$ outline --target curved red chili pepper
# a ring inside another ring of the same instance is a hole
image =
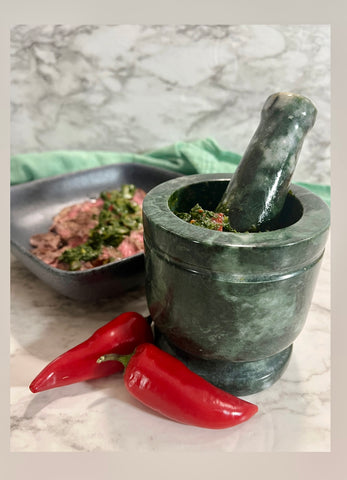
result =
[[[149,342],[153,342],[153,336],[151,328],[145,317],[135,312],[126,312],[118,316],[94,332],[92,336],[83,342],[64,353],[48,364],[37,376],[29,386],[30,390],[34,393],[78,382],[107,376],[121,371],[125,368],[121,362],[96,363],[96,361],[103,353],[115,353],[121,355],[125,355],[133,352],[135,348],[142,343]]]
[[[152,344],[142,344],[136,348],[134,354],[121,358],[112,355],[100,357],[99,362],[115,359],[121,360],[126,366],[124,373],[124,382],[127,389],[132,395],[145,405],[169,418],[182,423],[212,429],[219,429],[231,427],[247,420],[259,410],[257,406],[234,396],[214,386],[190,370],[180,361]]]

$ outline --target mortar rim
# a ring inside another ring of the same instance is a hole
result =
[[[304,187],[290,183],[290,189],[294,195],[300,202],[303,208],[303,213],[298,221],[283,228],[266,232],[258,232],[252,233],[246,232],[238,233],[209,230],[186,222],[178,217],[169,207],[169,199],[174,192],[181,188],[194,184],[209,181],[230,181],[233,174],[224,173],[196,174],[175,178],[160,184],[147,193],[143,205],[143,216],[161,229],[197,244],[216,245],[221,247],[250,248],[268,248],[289,246],[310,240],[325,233],[330,228],[330,210],[327,204],[319,197]]]

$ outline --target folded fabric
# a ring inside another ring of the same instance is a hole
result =
[[[242,157],[238,154],[222,150],[214,140],[208,138],[189,142],[177,142],[171,145],[154,151],[141,154],[103,151],[56,151],[20,154],[11,157],[11,186],[38,179],[117,163],[127,162],[140,163],[163,168],[187,175],[198,173],[233,173]],[[330,186],[306,183],[296,182],[318,195],[330,205]]]

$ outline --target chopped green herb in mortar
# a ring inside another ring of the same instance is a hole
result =
[[[198,226],[213,230],[232,232],[236,231],[230,227],[228,216],[223,213],[217,213],[209,210],[205,210],[197,203],[188,213],[184,212],[175,213],[178,217],[187,222]]]

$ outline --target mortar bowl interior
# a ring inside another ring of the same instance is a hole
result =
[[[204,181],[184,186],[174,191],[170,196],[168,200],[168,205],[170,209],[174,214],[187,212],[198,203],[204,210],[215,211],[219,201],[227,187],[229,181],[222,180],[218,181]],[[303,211],[303,207],[299,199],[290,190],[287,196],[279,217],[273,225],[271,230],[275,230],[287,227],[297,222],[302,217]]]

